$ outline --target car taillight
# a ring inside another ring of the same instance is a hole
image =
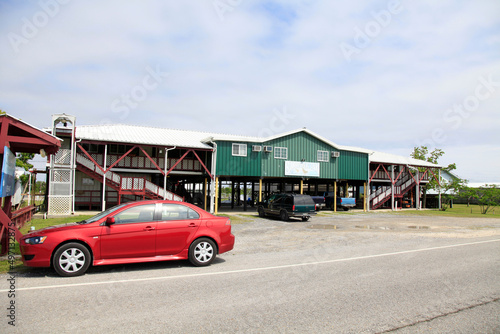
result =
[[[292,210],[293,211],[295,211],[295,205],[293,205]]]

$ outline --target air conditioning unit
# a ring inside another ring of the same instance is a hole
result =
[[[340,156],[340,152],[336,151],[332,151],[331,153],[331,157],[334,158],[338,158]]]
[[[271,146],[264,146],[264,152],[270,153],[268,152],[273,152],[273,147]]]
[[[258,145],[253,145],[252,147],[252,151],[255,152],[261,152],[262,150],[262,146]]]

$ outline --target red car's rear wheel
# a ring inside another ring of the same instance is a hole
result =
[[[205,238],[201,238],[194,241],[191,245],[189,251],[189,260],[193,265],[198,266],[207,266],[211,264],[214,260],[216,256],[217,252],[217,248],[215,244],[211,239]]]

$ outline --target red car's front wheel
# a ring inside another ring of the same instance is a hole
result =
[[[67,277],[83,275],[86,271],[90,265],[91,257],[89,250],[84,246],[78,243],[69,243],[63,245],[58,248],[54,254],[53,261],[53,265],[54,269],[59,275]]]

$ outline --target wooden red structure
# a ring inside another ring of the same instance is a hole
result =
[[[8,114],[0,115],[0,153],[3,162],[4,147],[8,147],[13,153],[35,153],[54,154],[59,150],[61,143],[59,139]],[[19,241],[22,235],[16,222],[12,220],[12,213],[11,209],[12,205],[11,196],[4,197],[4,203],[0,215],[0,233],[1,249],[0,254],[3,255],[8,251],[9,236],[14,236]]]
[[[385,203],[389,203],[394,210],[396,207],[403,208],[404,198],[412,204],[406,207],[411,207],[420,208],[420,199],[421,187],[428,183],[432,177],[439,183],[438,172],[439,168],[433,168],[429,166],[390,163],[370,162],[370,178],[368,182],[370,188],[376,183],[372,181],[377,181],[378,189],[370,193],[369,201],[370,209],[375,210],[382,207]]]

